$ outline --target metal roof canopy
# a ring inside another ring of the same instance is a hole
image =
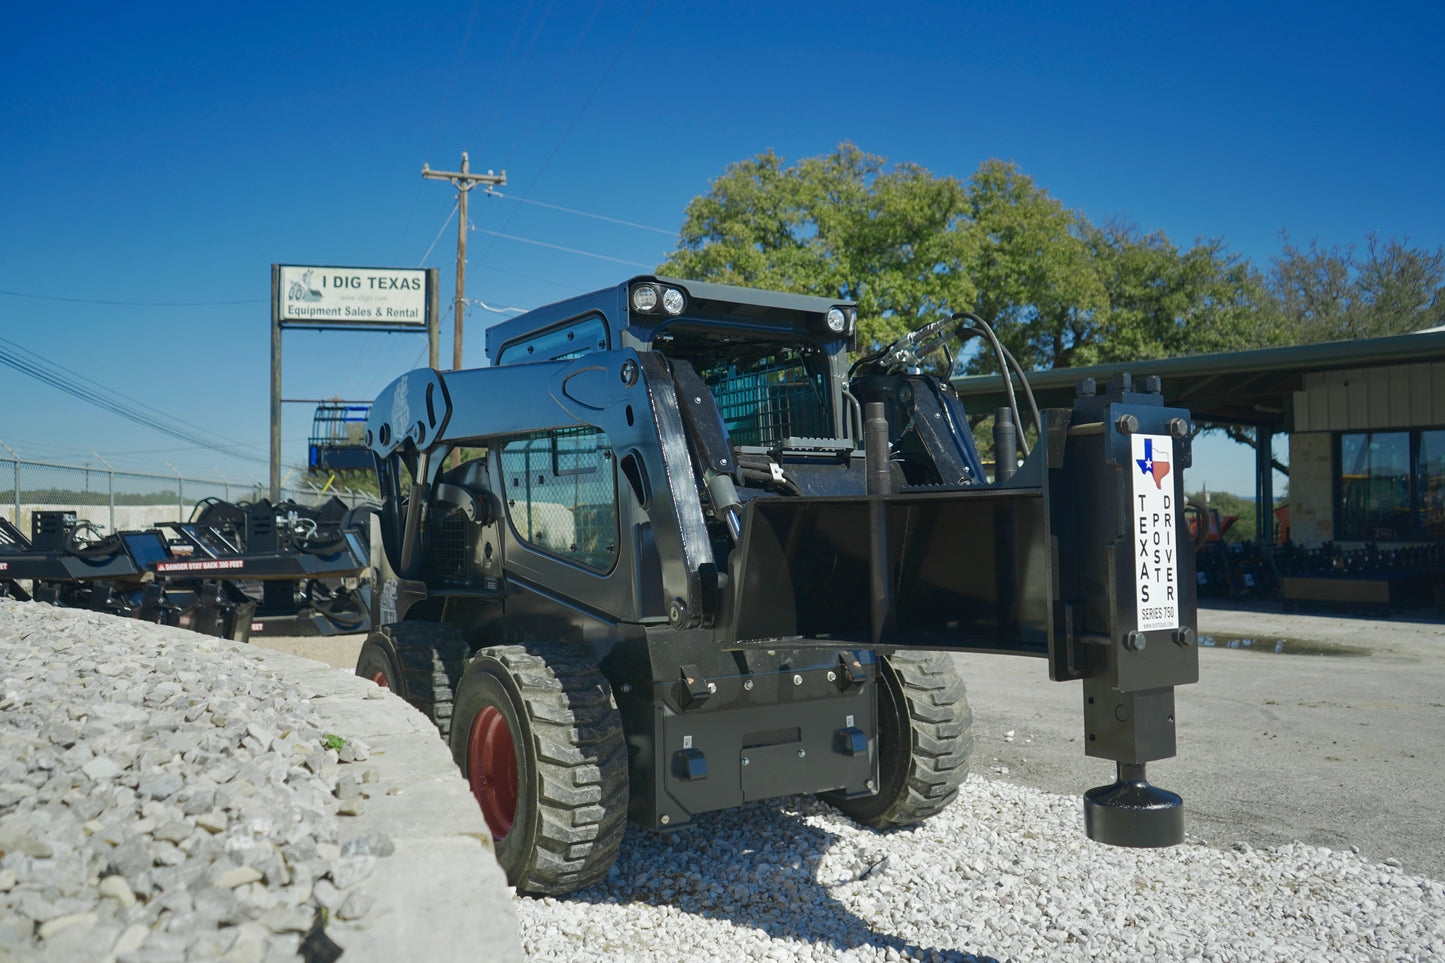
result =
[[[1274,431],[1290,431],[1293,427],[1293,392],[1304,389],[1304,374],[1332,370],[1395,366],[1445,360],[1445,330],[1434,330],[1388,337],[1153,360],[1144,360],[1033,372],[1027,376],[1040,408],[1072,406],[1078,379],[1092,376],[1103,388],[1114,373],[1128,372],[1136,379],[1153,374],[1161,377],[1166,404],[1188,408],[1195,421],[1258,426]],[[972,414],[986,414],[1007,403],[998,374],[955,377],[951,382]]]

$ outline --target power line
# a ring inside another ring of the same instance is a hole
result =
[[[223,445],[216,442],[214,436],[199,426],[190,426],[193,431],[179,426],[187,424],[154,409],[162,417],[157,417],[117,402],[114,397],[126,397],[92,382],[109,393],[102,394],[78,384],[59,373],[69,371],[4,339],[0,339],[0,363],[45,384],[49,385],[86,403],[106,410],[138,425],[152,429],[180,441],[240,460],[261,462],[261,458],[246,452],[244,444]],[[3,345],[11,345],[38,360],[29,360]],[[135,402],[145,408],[150,406]]]
[[[455,215],[460,206],[458,201],[450,211],[424,255],[418,262],[418,267],[423,266],[448,225],[453,215]]]
[[[582,104],[548,156],[532,179],[523,197],[527,196],[550,164],[586,110],[605,81],[628,48],[656,4],[656,0],[653,0],[639,18],[631,32]],[[485,261],[495,243],[494,241],[483,251],[478,263]],[[501,226],[505,228],[509,224],[511,217],[510,213]],[[641,265],[650,269],[651,266]]]
[[[671,237],[675,236],[676,232],[671,231],[607,216],[538,201],[523,197],[518,197],[491,190],[487,190],[487,195],[542,207],[554,210],[595,219],[621,225],[654,232]]]
[[[106,399],[119,398],[152,413],[143,417],[163,418],[166,422],[182,425],[196,431],[209,433],[209,429],[177,418],[171,413],[148,404],[103,384],[21,345],[14,341],[0,337],[0,345],[8,345],[15,352],[19,352],[35,360],[26,363],[38,365],[45,365],[68,376],[67,383],[93,397]],[[76,385],[76,381],[88,383],[103,394]]]
[[[508,79],[501,95],[489,101],[495,108],[482,113],[482,117],[490,120],[482,130],[483,121],[479,119],[473,138],[476,142],[480,133],[480,145],[482,154],[486,152],[497,120],[508,105],[516,80],[516,73],[520,72],[520,63],[516,72],[509,69],[519,41],[527,24],[534,6],[534,0],[529,0],[518,22],[496,73],[499,78],[504,77]],[[545,11],[541,20],[545,23],[546,15]]]
[[[172,302],[158,301],[136,301],[101,299],[77,298],[41,295],[4,290],[0,290],[0,295],[48,301],[120,306],[171,307],[199,307],[243,305],[265,303],[269,299],[254,299],[223,301]]]
[[[500,238],[539,246],[566,252],[636,267],[651,271],[653,265],[632,261],[544,242],[484,229],[474,228],[478,232]]]
[[[478,264],[478,268],[508,275],[574,292],[584,292],[587,288],[571,283],[558,281],[554,279],[541,277],[485,264]]]
[[[443,109],[437,115],[428,144],[426,156],[430,156],[434,149],[443,121],[450,113],[450,103],[460,78],[464,56],[474,28],[480,6],[482,0],[475,0],[463,37],[454,62],[446,92],[442,100]],[[416,209],[422,186],[419,183],[415,185],[413,197],[408,209]],[[399,254],[396,263],[401,263]]]
[[[598,0],[589,16],[561,62],[570,64],[577,63],[577,54],[597,17],[605,0]],[[546,110],[533,110],[525,126],[515,140],[507,156],[517,156],[522,144],[526,142],[541,117],[549,116]],[[549,71],[552,78],[547,90],[540,98],[536,98],[535,103],[542,104],[550,102],[552,95],[559,85],[568,75],[566,71]]]

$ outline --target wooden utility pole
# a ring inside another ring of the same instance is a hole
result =
[[[507,182],[505,169],[498,175],[489,170],[486,174],[473,174],[469,172],[469,160],[467,152],[463,152],[460,172],[432,171],[425,162],[421,173],[425,179],[450,180],[459,192],[459,224],[456,275],[453,370],[461,370],[463,357],[463,331],[466,243],[468,225],[467,204],[469,191],[478,183],[490,186],[505,186]]]

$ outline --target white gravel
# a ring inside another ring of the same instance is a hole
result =
[[[609,881],[565,898],[517,898],[523,947],[530,960],[657,960],[716,961],[790,960],[1069,961],[1419,961],[1445,959],[1445,885],[1343,852],[1295,844],[1265,851],[1242,844],[1226,851],[1191,843],[1161,851],[1118,849],[1090,842],[1083,834],[1080,800],[971,776],[955,805],[920,827],[883,834],[864,829],[807,796],[700,817],[698,826],[668,837],[631,828]]]
[[[1267,850],[1216,849],[1193,843],[1161,851],[1113,849],[1083,837],[1079,800],[972,776],[955,804],[920,828],[881,834],[861,828],[811,798],[797,797],[699,817],[697,827],[669,836],[632,828],[607,882],[566,898],[516,898],[523,948],[534,960],[931,960],[1419,961],[1445,959],[1445,885],[1356,855],[1296,844]],[[291,960],[319,902],[344,916],[366,912],[343,904],[376,861],[366,841],[349,837],[336,815],[353,789],[334,753],[324,752],[303,691],[251,669],[243,647],[152,626],[32,605],[0,604],[0,836],[0,959]],[[475,959],[475,947],[457,947],[457,959]]]
[[[257,667],[255,651],[225,640],[104,615],[8,601],[0,603],[0,959],[153,963],[190,960],[222,960],[239,963],[294,959],[323,907],[342,921],[362,917],[372,902],[364,881],[394,847],[388,838],[355,838],[337,816],[358,798],[357,779],[341,763],[368,757],[356,740],[330,749],[307,693]]]

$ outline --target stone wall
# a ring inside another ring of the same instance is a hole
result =
[[[1291,433],[1289,453],[1290,476],[1289,489],[1291,539],[1297,544],[1313,547],[1334,539],[1333,497],[1332,436],[1330,432]]]

